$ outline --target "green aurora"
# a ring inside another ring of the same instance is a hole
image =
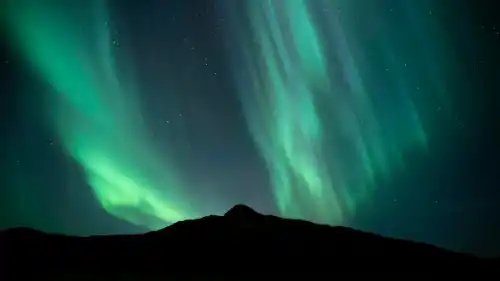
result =
[[[16,0],[10,3],[8,17],[18,43],[32,66],[53,88],[52,93],[43,93],[49,102],[47,112],[50,116],[52,126],[59,136],[68,154],[76,160],[84,169],[87,179],[102,207],[111,214],[136,224],[155,229],[162,227],[166,224],[199,216],[192,209],[186,196],[182,194],[182,181],[173,164],[175,159],[164,159],[159,157],[152,142],[147,138],[148,133],[141,114],[138,87],[134,83],[134,78],[118,71],[118,61],[109,32],[110,21],[103,1],[90,1],[78,8],[68,9],[65,1]],[[168,187],[160,192],[158,186]]]
[[[282,215],[330,224],[346,224],[355,213],[356,208],[367,199],[379,181],[389,178],[393,170],[404,169],[404,151],[426,149],[427,138],[414,98],[431,98],[437,92],[441,103],[446,101],[441,82],[432,84],[425,89],[415,84],[415,80],[431,79],[439,81],[438,70],[446,56],[441,56],[440,42],[429,47],[429,42],[418,42],[409,52],[397,47],[404,41],[404,37],[377,35],[366,45],[361,40],[374,31],[366,30],[362,33],[354,29],[359,12],[354,1],[309,1],[303,0],[285,1],[273,0],[251,1],[244,1],[246,14],[233,17],[235,29],[230,31],[237,39],[231,43],[238,54],[242,49],[245,57],[235,65],[236,80],[239,84],[240,94],[251,132],[267,162],[276,201]],[[442,58],[434,60],[428,73],[407,65],[414,61],[429,61],[429,56]],[[437,28],[431,16],[424,24]],[[228,10],[236,14],[234,4],[228,1]],[[369,60],[373,53],[377,55],[378,62]],[[393,34],[402,31],[395,27],[390,27]],[[365,3],[361,5],[368,11],[371,5]],[[374,104],[377,99],[387,104]],[[380,82],[389,79],[385,85]]]
[[[414,26],[414,48],[401,48],[403,31],[395,27],[383,34],[360,36],[376,32],[364,25],[365,31],[354,20],[357,10],[353,1],[245,0],[238,3],[223,1],[227,11],[234,11],[237,5],[244,5],[242,17],[227,14],[234,29],[227,32],[234,42],[233,55],[235,79],[250,131],[267,165],[277,207],[284,217],[301,218],[328,224],[346,224],[364,200],[369,200],[378,180],[390,177],[394,170],[404,169],[404,151],[426,149],[427,136],[415,100],[437,93],[444,110],[450,111],[445,88],[448,79],[441,74],[451,65],[445,65],[444,43],[440,42],[438,31],[434,31],[435,43],[424,42],[420,33],[439,29],[431,16],[425,22],[412,20],[410,9],[406,9],[409,26]],[[154,229],[181,220],[202,216],[187,192],[183,171],[177,170],[175,157],[159,156],[158,147],[151,139],[141,111],[140,85],[135,81],[133,64],[124,51],[117,53],[110,35],[111,16],[103,1],[95,0],[70,8],[61,0],[13,0],[8,5],[6,14],[12,37],[32,67],[54,90],[45,93],[50,124],[64,145],[66,152],[84,168],[87,181],[104,209],[111,214],[135,224]],[[362,5],[367,11],[376,6],[372,3]],[[432,81],[424,87],[417,81]],[[422,7],[431,5],[422,0]],[[419,62],[428,66],[416,66]]]

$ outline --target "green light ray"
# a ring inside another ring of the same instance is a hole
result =
[[[235,78],[250,130],[268,166],[276,202],[283,216],[299,218],[330,224],[346,224],[355,213],[357,208],[373,193],[380,180],[389,179],[395,171],[404,167],[404,153],[411,150],[425,151],[428,136],[422,124],[419,109],[414,100],[416,96],[434,95],[431,87],[417,94],[411,82],[426,75],[415,71],[395,71],[405,66],[405,55],[397,47],[399,38],[389,38],[379,33],[385,41],[372,40],[371,46],[363,45],[366,36],[347,24],[350,20],[354,27],[357,9],[353,1],[282,1],[278,0],[250,1],[246,2],[246,15],[232,16],[229,36],[237,38],[232,43],[235,66]],[[382,63],[378,64],[370,59],[370,52],[377,50]],[[234,4],[226,1],[227,11],[235,12]],[[426,57],[426,52],[414,52],[413,56]],[[383,71],[387,68],[394,72]],[[437,60],[435,64],[444,64]]]
[[[155,229],[177,221],[197,217],[186,196],[182,193],[183,185],[180,175],[173,166],[174,158],[167,161],[160,157],[152,142],[148,139],[143,117],[139,108],[140,102],[134,81],[117,71],[120,60],[128,60],[117,56],[110,35],[110,20],[103,1],[89,1],[73,6],[67,1],[16,0],[9,3],[7,16],[14,38],[32,66],[53,88],[52,93],[39,93],[47,96],[50,105],[47,113],[50,117],[53,128],[58,134],[68,154],[84,167],[88,183],[93,189],[97,199],[108,212],[123,219]],[[140,216],[156,218],[137,220]],[[162,151],[162,157],[166,154]]]

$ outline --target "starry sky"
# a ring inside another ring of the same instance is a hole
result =
[[[0,149],[0,229],[24,225],[50,232],[78,235],[135,233],[162,228],[177,221],[226,212],[233,204],[244,203],[261,212],[333,225],[344,225],[389,236],[436,244],[449,249],[487,256],[500,255],[500,154],[498,148],[500,130],[498,98],[500,23],[495,22],[492,3],[488,1],[374,0],[222,0],[120,1],[8,0],[1,4],[0,127],[2,142]]]

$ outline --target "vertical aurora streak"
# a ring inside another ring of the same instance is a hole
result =
[[[196,216],[182,193],[182,181],[172,165],[173,159],[161,159],[150,140],[140,109],[140,98],[133,78],[118,70],[123,68],[123,59],[114,50],[109,28],[111,23],[103,1],[84,1],[76,6],[64,1],[17,0],[9,3],[8,19],[15,38],[30,64],[53,89],[52,93],[39,93],[47,96],[48,106],[47,113],[68,154],[83,167],[89,184],[103,207],[111,214],[139,225],[155,229],[170,223]]]
[[[356,1],[244,0],[246,13],[238,14],[237,4],[227,1],[225,8],[233,29],[228,29],[229,36],[237,39],[227,41],[233,50],[235,77],[250,129],[268,166],[276,201],[282,215],[331,224],[346,224],[362,201],[372,192],[378,181],[389,178],[393,170],[404,167],[403,153],[415,149],[426,150],[427,137],[415,100],[432,96],[443,83],[437,85],[415,86],[415,81],[424,79],[438,81],[436,69],[444,63],[436,60],[429,66],[420,69],[408,67],[411,62],[422,60],[428,61],[430,54],[415,48],[409,52],[397,46],[408,39],[399,35],[405,27],[392,27],[388,30],[373,31],[382,24],[375,15],[359,24],[359,8],[380,13],[377,3],[356,5]],[[439,51],[429,40],[421,45],[431,52]],[[407,24],[419,27],[423,24],[412,22]],[[434,27],[430,18],[425,24]]]

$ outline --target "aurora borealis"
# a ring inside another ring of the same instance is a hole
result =
[[[473,141],[485,128],[486,98],[472,97],[472,89],[487,80],[486,76],[470,72],[469,61],[478,61],[480,43],[471,29],[449,30],[459,22],[474,23],[474,16],[453,18],[448,5],[432,1],[367,1],[292,0],[147,1],[133,4],[116,1],[11,0],[3,4],[1,15],[9,48],[27,79],[9,78],[17,110],[5,123],[34,128],[28,141],[23,133],[11,133],[10,124],[5,142],[10,144],[3,161],[3,185],[9,186],[2,195],[12,215],[0,220],[2,227],[23,224],[52,231],[72,233],[71,221],[85,216],[84,200],[71,207],[79,215],[67,215],[67,221],[59,226],[56,220],[44,224],[45,214],[26,202],[51,202],[53,212],[65,212],[61,201],[76,202],[85,191],[110,216],[138,227],[137,231],[154,230],[181,220],[222,213],[231,205],[244,202],[261,211],[333,225],[346,225],[406,238],[429,241],[458,249],[474,248],[463,241],[481,240],[476,236],[466,233],[447,243],[445,226],[464,219],[459,213],[435,222],[428,215],[457,209],[472,216],[482,216],[458,198],[482,197],[492,199],[481,206],[497,206],[491,187],[479,189],[453,187],[461,183],[475,181],[458,175],[465,170],[479,169],[467,152]],[[50,139],[52,157],[38,157],[26,154],[39,138]],[[494,161],[484,163],[482,179],[493,177]],[[439,235],[421,234],[419,229],[432,229],[444,225]],[[54,199],[27,199],[36,187],[40,198],[52,193]],[[111,228],[100,227],[85,233],[117,232]],[[74,165],[79,172],[70,173],[62,167]],[[36,166],[47,169],[44,175],[34,172]],[[91,229],[94,218],[89,214],[85,219]],[[69,179],[50,186],[56,177]],[[461,36],[468,38],[463,45],[456,45]],[[458,5],[454,13],[463,15],[462,6]],[[64,193],[68,188],[79,191],[71,195]],[[493,212],[490,207],[483,207],[484,214]]]
[[[180,207],[188,200],[181,197],[182,187],[170,159],[159,159],[148,137],[140,109],[133,77],[128,78],[118,71],[119,64],[108,29],[109,22],[104,2],[95,1],[94,5],[90,2],[82,7],[90,10],[87,16],[84,9],[79,11],[89,18],[83,24],[66,14],[64,1],[43,4],[39,1],[16,2],[12,5],[16,8],[11,14],[16,32],[29,60],[53,88],[47,109],[50,113],[54,128],[69,155],[83,167],[88,181],[100,203],[110,213],[139,224],[145,224],[152,228],[159,227],[144,221],[137,221],[134,217],[134,212],[122,212],[131,207],[142,213],[159,219],[164,223],[170,223],[191,218],[195,216],[188,206]],[[89,23],[96,28],[85,37],[76,35]],[[154,187],[160,183],[169,187],[160,193]]]
[[[284,215],[308,219],[315,219],[322,223],[337,224],[353,213],[357,204],[372,189],[375,178],[388,175],[401,164],[401,154],[407,149],[421,149],[425,147],[426,137],[412,95],[428,95],[436,91],[420,92],[407,78],[419,75],[407,67],[408,55],[399,53],[382,38],[380,43],[375,40],[369,45],[380,50],[376,57],[389,54],[377,68],[385,65],[385,74],[370,73],[373,63],[365,58],[370,50],[361,47],[357,37],[347,39],[346,34],[355,34],[340,21],[347,17],[345,25],[348,26],[352,7],[345,3],[345,10],[338,5],[327,1],[298,1],[248,1],[249,25],[253,36],[242,36],[240,49],[247,55],[244,61],[248,66],[242,68],[249,71],[234,71],[243,77],[238,78],[248,121],[255,139],[268,163],[278,206]],[[369,75],[392,81],[378,89],[367,87]],[[387,105],[375,105],[371,98],[383,95],[385,100],[398,109],[386,113]],[[426,58],[426,53],[413,52],[410,56]],[[389,42],[397,46],[399,41]]]

